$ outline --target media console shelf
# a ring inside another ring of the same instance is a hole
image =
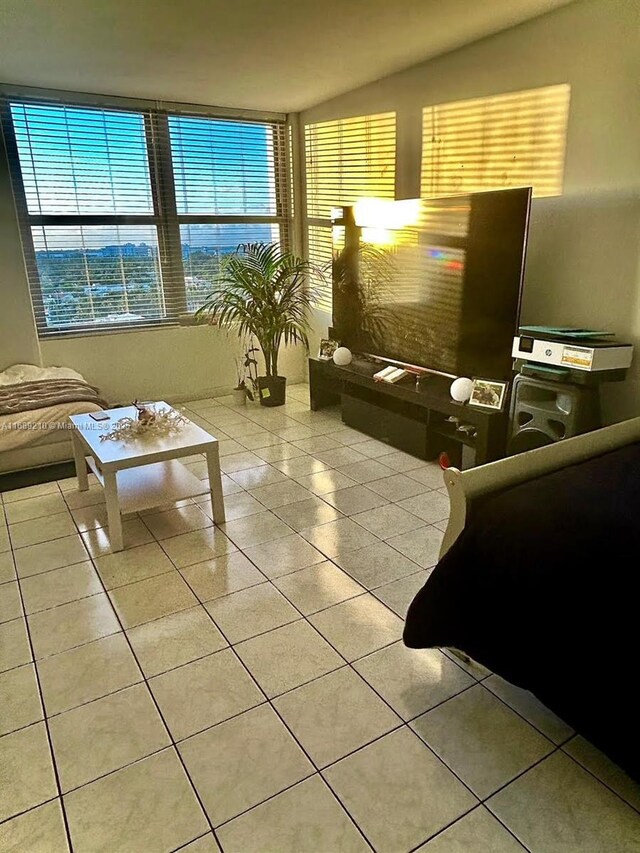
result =
[[[422,376],[417,390],[414,377],[408,377],[395,384],[374,381],[373,376],[382,365],[357,357],[347,367],[338,367],[333,362],[309,358],[310,406],[315,411],[330,405],[340,404],[344,423],[394,447],[423,459],[435,459],[445,450],[454,466],[466,468],[500,459],[506,454],[507,413],[472,408],[454,402],[449,395],[450,379],[435,375]],[[473,425],[478,432],[474,438],[456,430],[456,425],[446,420],[451,416],[459,418],[462,423]]]

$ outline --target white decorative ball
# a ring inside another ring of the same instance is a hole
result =
[[[352,359],[352,353],[348,348],[344,347],[338,347],[335,351],[333,355],[333,360],[336,365],[341,366],[345,366],[351,363]]]
[[[470,378],[460,377],[453,381],[450,387],[450,393],[453,400],[462,403],[467,402],[471,396],[473,388],[473,382]]]

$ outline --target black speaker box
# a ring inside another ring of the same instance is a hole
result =
[[[598,428],[601,424],[599,390],[597,386],[587,386],[541,379],[520,374],[514,380],[510,411],[510,435],[508,449],[510,455],[550,444]]]

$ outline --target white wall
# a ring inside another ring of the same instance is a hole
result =
[[[393,110],[397,112],[397,197],[418,197],[420,189],[421,110],[423,106],[567,82],[571,84],[571,105],[567,143],[564,192],[563,197],[534,200],[522,321],[605,327],[640,346],[640,46],[640,4],[635,0],[583,0],[437,59],[383,79],[301,113],[301,123]],[[638,352],[628,381],[605,386],[606,413],[609,420],[640,413],[640,356]],[[326,335],[327,315],[317,315],[316,335]]]
[[[238,339],[218,329],[209,327],[177,327],[165,329],[137,331],[68,338],[60,338],[41,342],[43,364],[68,366],[81,372],[89,382],[98,386],[109,401],[127,403],[135,399],[164,399],[170,402],[227,393],[236,381],[234,355],[239,353]],[[304,374],[304,354],[301,348],[281,349],[279,371],[290,383],[302,381]]]

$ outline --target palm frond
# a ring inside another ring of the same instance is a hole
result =
[[[224,258],[215,286],[196,313],[196,317],[207,317],[222,328],[236,328],[240,335],[253,335],[259,343],[265,358],[267,375],[277,375],[278,351],[282,342],[287,344],[300,343],[308,347],[309,313],[318,297],[317,288],[311,284],[311,274],[322,278],[322,272],[306,261],[282,249],[276,243],[248,243],[239,245],[234,253]]]

